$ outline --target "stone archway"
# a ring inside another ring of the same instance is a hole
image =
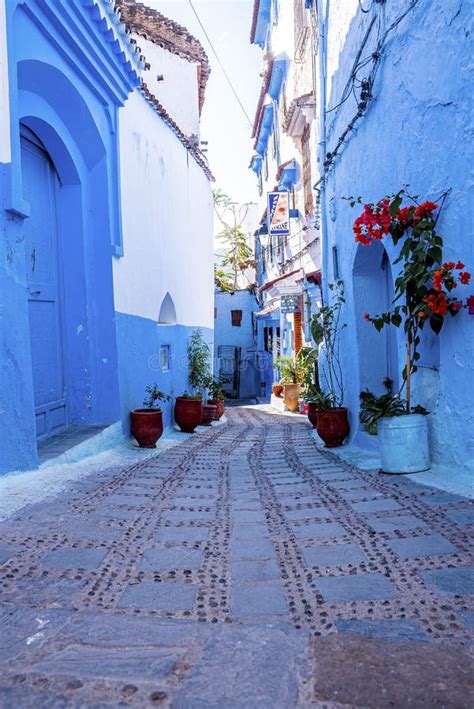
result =
[[[375,242],[370,246],[359,246],[354,263],[353,272],[353,290],[359,359],[359,383],[360,391],[367,389],[377,395],[385,393],[384,380],[390,378],[396,391],[398,385],[397,348],[396,330],[393,326],[385,327],[380,333],[363,318],[367,312],[373,315],[381,313],[388,309],[393,298],[393,282],[390,262],[386,250],[380,242]]]

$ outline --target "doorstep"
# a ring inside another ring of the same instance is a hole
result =
[[[124,439],[121,421],[108,426],[73,426],[43,441],[38,443],[38,455],[40,468],[74,463],[95,455],[118,445]]]

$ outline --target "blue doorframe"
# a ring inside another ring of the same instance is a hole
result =
[[[57,209],[59,182],[53,163],[39,140],[32,132],[22,127],[21,148],[24,198],[30,205],[30,216],[25,225],[25,262],[32,366],[37,436],[42,438],[66,428],[68,422],[66,372],[64,352],[62,291]]]

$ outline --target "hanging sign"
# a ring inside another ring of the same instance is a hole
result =
[[[300,295],[283,295],[280,299],[280,309],[281,313],[285,314],[289,314],[299,312],[300,299]]]
[[[285,191],[283,192],[272,192],[268,194],[267,216],[268,224],[268,229],[269,235],[285,235],[290,233],[289,222],[289,192]]]

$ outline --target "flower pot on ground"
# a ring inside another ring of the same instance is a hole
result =
[[[175,402],[174,415],[175,420],[182,432],[193,433],[198,425],[200,425],[203,417],[203,403],[201,398],[192,397],[186,394],[176,398]]]
[[[131,433],[138,443],[140,448],[155,448],[157,442],[163,433],[163,421],[161,409],[155,406],[158,401],[171,399],[168,395],[158,389],[156,383],[152,386],[147,386],[145,390],[148,395],[144,402],[145,409],[135,409],[130,412],[131,422]]]
[[[315,401],[311,401],[307,403],[308,411],[307,409],[307,415],[309,420],[313,428],[316,428],[317,426],[318,415],[320,410],[319,405]]]
[[[297,412],[299,408],[299,399],[301,391],[301,387],[299,383],[285,383],[283,386],[283,398],[285,406],[292,412]]]
[[[420,472],[430,469],[430,461],[428,437],[428,421],[426,415],[418,414],[410,414],[401,416],[380,418],[377,427],[380,444],[381,462],[381,472],[395,474],[404,474]]]
[[[222,417],[224,413],[225,409],[225,403],[223,399],[209,399],[208,402],[209,405],[213,405],[217,408],[216,409],[214,417],[214,420],[219,421]]]
[[[203,411],[202,416],[201,425],[207,426],[211,426],[212,422],[215,418],[217,409],[217,406],[208,402],[205,404],[203,404]]]
[[[348,418],[348,410],[344,407],[339,408],[333,408],[319,411],[317,416],[316,429],[319,436],[323,441],[327,448],[334,448],[342,445],[350,430]]]
[[[208,404],[216,406],[216,411],[213,419],[217,421],[223,416],[225,408],[225,395],[223,386],[229,381],[221,377],[217,379],[212,378],[208,387],[209,395]]]

